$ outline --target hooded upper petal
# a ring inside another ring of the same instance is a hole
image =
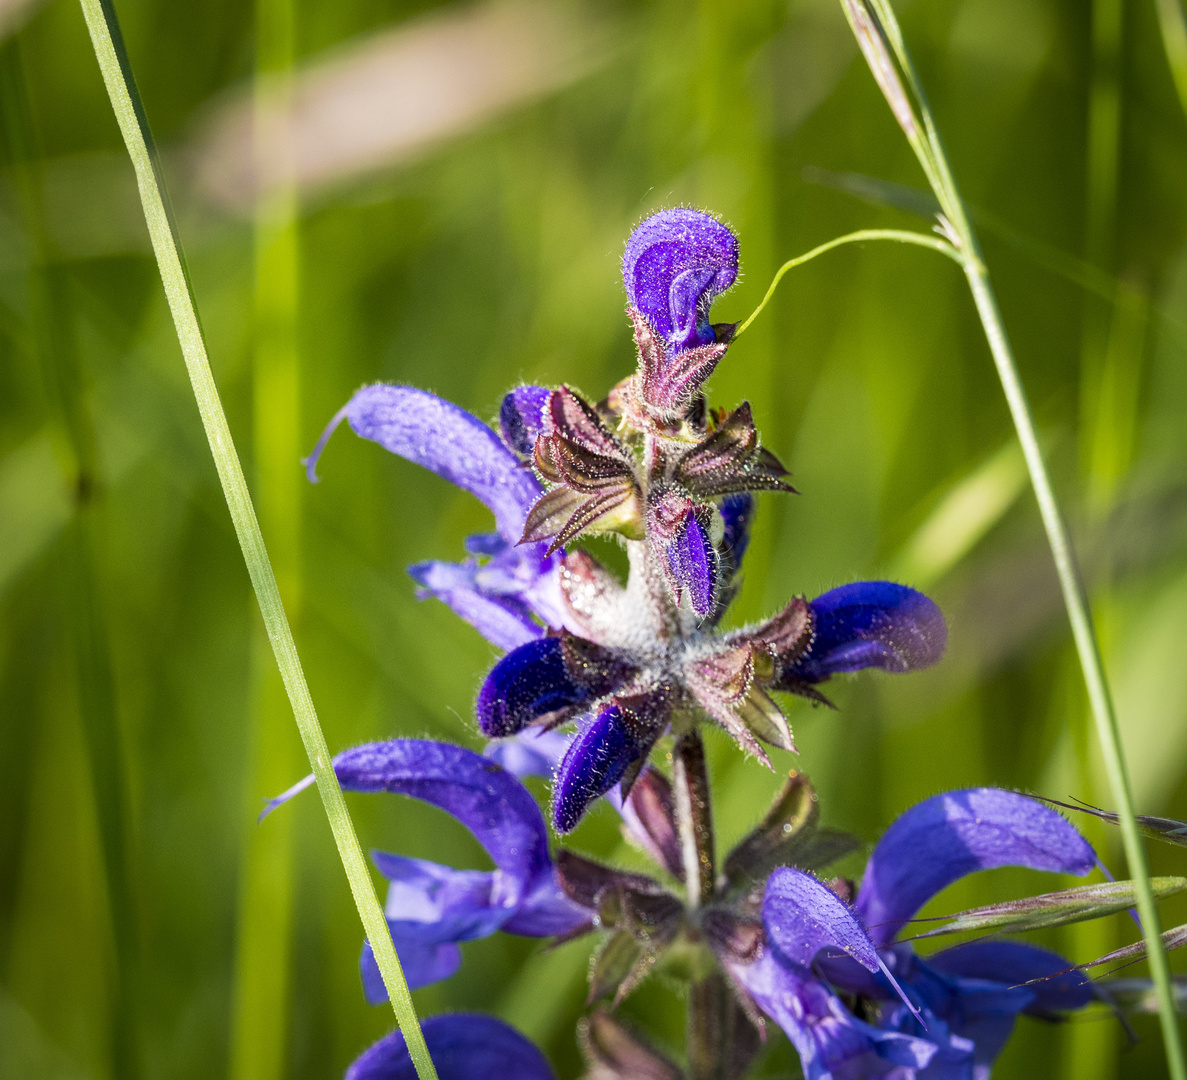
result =
[[[1011,865],[1085,876],[1095,866],[1095,853],[1079,832],[1056,812],[1028,797],[999,789],[983,788],[956,791],[934,796],[907,810],[891,825],[876,846],[867,865],[855,907],[876,945],[888,944],[925,902],[952,882],[974,871]]]
[[[385,912],[397,951],[407,968],[410,985],[423,985],[450,976],[461,962],[456,943],[489,935],[500,929],[536,937],[566,933],[587,922],[590,914],[567,899],[560,890],[548,848],[548,833],[539,809],[527,788],[498,764],[465,748],[424,740],[397,740],[353,748],[334,759],[335,770],[344,791],[388,791],[420,798],[449,812],[471,830],[497,866],[494,871],[457,870],[427,861],[379,852],[373,858],[390,883]],[[361,963],[364,987],[370,1001],[383,1001],[387,996],[368,943],[364,947]],[[303,785],[295,785],[281,800],[299,791]]]
[[[771,874],[765,890],[762,911],[767,940],[775,946],[786,960],[807,968],[821,949],[835,948],[856,960],[871,972],[878,970],[880,965],[876,949],[848,906],[839,897],[813,876],[796,868],[780,867]]]
[[[623,259],[623,277],[630,304],[645,316],[673,354],[715,341],[707,316],[712,299],[733,285],[738,270],[738,241],[730,230],[710,215],[681,207],[659,211],[641,223],[628,240]]]
[[[946,646],[947,630],[941,611],[928,597],[908,587],[887,581],[855,582],[827,592],[811,602],[814,624],[813,642],[788,674],[790,679],[815,684],[835,674],[875,667],[898,673],[925,668],[938,661]]]
[[[540,1051],[525,1037],[503,1022],[487,1015],[457,1013],[426,1018],[421,1025],[427,1047],[440,1080],[555,1080],[553,1071]],[[394,1031],[370,1047],[347,1070],[344,1080],[417,1080],[417,1074],[401,1032]]]
[[[463,409],[424,390],[401,385],[377,384],[360,389],[330,423],[306,464],[312,480],[317,460],[331,432],[345,418],[358,435],[377,442],[388,450],[430,470],[478,497],[494,512],[499,533],[512,544],[520,539],[528,509],[542,494],[540,483],[490,427]]]
[[[413,796],[444,809],[469,828],[500,870],[492,902],[512,909],[530,885],[552,872],[547,830],[538,806],[522,784],[498,765],[466,748],[427,740],[402,739],[356,747],[337,756],[333,765],[344,790],[371,792],[385,791]]]

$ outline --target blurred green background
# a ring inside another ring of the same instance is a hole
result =
[[[744,318],[781,261],[839,233],[866,226],[929,227],[909,210],[923,181],[832,0],[446,4],[367,0],[174,3],[124,0],[117,7],[166,169],[215,368],[331,748],[400,734],[477,744],[471,701],[494,651],[437,602],[418,602],[403,567],[414,559],[460,557],[464,535],[489,527],[481,505],[345,431],[329,444],[318,487],[306,486],[297,460],[360,383],[390,379],[426,386],[489,418],[515,381],[569,382],[598,397],[633,366],[617,260],[632,225],[653,208],[680,203],[716,211],[740,233],[744,276],[713,316]],[[362,933],[315,794],[256,826],[260,804],[306,771],[173,337],[127,163],[76,3],[0,3],[3,160],[0,172],[0,1077],[62,1080],[335,1077],[393,1018],[364,1004],[356,975]],[[891,575],[931,591],[949,616],[951,649],[939,668],[905,679],[866,677],[834,687],[838,714],[791,705],[802,768],[818,783],[826,820],[872,841],[902,808],[940,789],[984,782],[1109,804],[1058,590],[987,349],[958,269],[927,251],[872,245],[834,252],[792,274],[710,384],[718,405],[750,398],[765,440],[793,470],[800,498],[763,496],[737,621],[854,578]],[[1187,129],[1168,68],[1152,0],[912,0],[900,14],[965,195],[975,209],[995,282],[1091,586],[1141,812],[1187,817]],[[572,1032],[582,1004],[588,940],[547,953],[533,942],[502,936],[466,946],[460,974],[415,996],[422,1014],[460,1008],[493,1010],[538,1040],[566,1079],[581,1069]],[[1136,1048],[1103,1011],[1058,1027],[1023,1021],[995,1076],[1092,1079],[1163,1075],[1156,1024],[1139,1018]],[[363,844],[477,868],[485,858],[466,832],[437,812],[390,796],[350,798]],[[779,780],[711,739],[721,849],[762,813]],[[932,904],[937,913],[1058,885],[1058,880],[1004,871],[959,884]],[[678,1054],[683,1012],[673,987],[655,979],[623,1007]],[[1083,961],[1137,936],[1119,919],[1065,930],[1044,939]],[[626,859],[611,810],[598,808],[575,837],[585,851]],[[756,1074],[794,1077],[799,1066],[779,1035]],[[1115,871],[1124,873],[1117,833],[1082,822]],[[1184,872],[1179,850],[1157,849],[1153,872]]]

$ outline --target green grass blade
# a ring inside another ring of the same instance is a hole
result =
[[[119,126],[135,169],[141,202],[159,270],[202,420],[264,622],[367,937],[371,943],[395,1012],[420,1080],[437,1079],[366,862],[346,806],[315,711],[245,479],[211,371],[195,305],[171,219],[147,123],[122,42],[117,17],[110,0],[80,0],[91,40]]]
[[[1184,11],[1182,0],[1155,0],[1155,4],[1164,48],[1177,92],[1184,111],[1187,112],[1187,15]]]
[[[1151,972],[1159,1001],[1161,1026],[1169,1070],[1173,1080],[1187,1080],[1187,1067],[1166,954],[1161,940],[1159,914],[1151,886],[1117,719],[1091,617],[1088,600],[1067,529],[1043,457],[1030,408],[977,239],[940,140],[934,120],[889,0],[869,0],[913,94],[927,136],[925,152],[913,147],[951,224],[950,238],[960,248],[962,265],[986,336],[1020,442],[1061,587],[1110,784],[1117,807],[1130,876],[1135,882]],[[859,0],[841,0],[842,8],[852,25],[851,5]]]
[[[1013,933],[1064,925],[1114,914],[1132,907],[1136,898],[1136,886],[1131,880],[1093,884],[965,910],[948,918],[943,925],[914,935],[914,940],[965,932]],[[1150,887],[1159,900],[1187,888],[1187,877],[1160,877],[1151,879]]]

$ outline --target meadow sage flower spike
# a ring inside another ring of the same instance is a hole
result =
[[[470,538],[465,562],[420,562],[409,569],[423,593],[440,599],[506,652],[479,690],[478,725],[489,738],[509,738],[533,725],[576,727],[576,735],[556,768],[552,823],[562,832],[573,829],[591,802],[621,784],[624,799],[656,741],[667,731],[706,719],[724,728],[745,751],[769,766],[764,744],[793,751],[792,733],[772,692],[788,692],[825,702],[817,686],[834,675],[874,667],[898,673],[929,666],[942,655],[947,635],[943,617],[931,600],[905,586],[879,581],[843,586],[810,602],[798,597],[764,624],[719,635],[714,628],[737,589],[754,509],[754,491],[792,492],[784,466],[763,446],[747,401],[728,412],[708,407],[703,384],[728,348],[731,328],[709,322],[710,305],[738,276],[738,244],[731,231],[710,215],[679,208],[654,214],[631,234],[622,265],[639,357],[638,369],[595,405],[572,387],[519,386],[505,397],[496,431],[465,411],[424,391],[392,384],[363,387],[335,417],[307,462],[311,478],[328,436],[343,419],[361,436],[446,478],[480,498],[493,512],[497,532]],[[631,573],[624,584],[573,542],[591,533],[617,536],[627,549]]]
[[[571,387],[518,386],[503,398],[496,428],[425,391],[391,384],[363,387],[334,418],[308,461],[309,475],[338,423],[466,489],[491,509],[496,530],[468,538],[463,562],[426,561],[409,568],[422,593],[442,600],[504,652],[477,691],[476,718],[485,753],[423,740],[401,739],[349,749],[333,761],[343,789],[413,796],[444,809],[472,831],[495,865],[493,870],[458,869],[397,854],[374,853],[375,865],[389,881],[386,921],[412,987],[449,978],[461,965],[460,943],[500,932],[562,940],[598,934],[589,974],[589,1015],[578,1033],[593,1078],[741,1079],[757,1054],[767,1018],[784,1030],[797,1048],[807,1080],[891,1075],[908,1080],[986,1075],[1020,1012],[1052,1017],[1082,1007],[1092,997],[1088,982],[1060,956],[1016,942],[975,942],[922,958],[897,936],[927,900],[966,873],[1007,865],[1083,875],[1098,864],[1091,848],[1057,812],[1019,794],[980,788],[937,796],[902,814],[875,848],[860,884],[815,876],[860,845],[856,838],[823,825],[812,784],[796,771],[754,830],[718,863],[701,724],[720,726],[748,753],[769,766],[767,747],[795,750],[778,695],[786,692],[827,704],[820,688],[828,679],[872,668],[899,675],[937,663],[946,647],[947,625],[934,602],[906,585],[881,580],[844,584],[812,599],[797,595],[757,624],[721,631],[718,624],[739,586],[758,492],[791,493],[787,470],[761,442],[751,407],[710,408],[705,384],[730,347],[734,327],[710,322],[710,305],[737,279],[739,246],[730,230],[710,215],[679,208],[648,217],[628,240],[623,268],[637,367],[597,402]],[[443,1080],[493,1075],[548,1078],[548,1064],[514,1031],[491,1019],[445,1015],[426,1021],[425,1034]],[[668,963],[688,983],[689,1033],[684,1064],[673,1063],[611,1014],[644,978]],[[628,871],[564,849],[551,853],[545,817],[521,778],[548,778],[552,829],[568,834],[599,797],[617,809],[625,837],[656,863],[655,875]],[[347,1080],[403,1080],[411,1066],[399,1034],[382,1039],[353,1065]],[[609,537],[625,547],[629,571],[624,582],[576,542],[591,534]],[[386,994],[366,944],[360,970],[369,1001]],[[666,770],[651,758],[658,741],[670,734]],[[277,806],[309,784],[303,780],[271,803]]]

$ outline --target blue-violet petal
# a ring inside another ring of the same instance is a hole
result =
[[[925,668],[939,661],[947,641],[946,623],[938,607],[928,597],[908,587],[890,581],[855,582],[827,592],[810,603],[814,616],[814,636],[811,646],[788,673],[791,679],[812,683],[823,681],[835,674],[876,667],[896,674]]]
[[[532,454],[537,436],[542,433],[545,423],[545,411],[548,405],[550,390],[544,387],[532,386],[520,386],[505,396],[500,409],[499,420],[504,440],[509,447],[520,455],[527,456]]]
[[[585,701],[589,696],[590,690],[576,681],[569,672],[564,661],[561,638],[540,638],[523,644],[499,660],[486,677],[478,696],[476,708],[479,726],[488,737],[500,738],[516,734],[537,718],[549,712]]]
[[[632,730],[626,710],[615,702],[602,707],[595,718],[575,738],[559,767],[553,790],[553,823],[558,833],[566,833],[575,828],[591,801],[605,793],[619,781],[630,764],[640,757],[646,747]]]
[[[628,239],[623,258],[624,281],[630,304],[644,314],[673,354],[716,340],[707,316],[712,299],[733,285],[738,269],[738,241],[732,232],[710,215],[681,207],[657,212],[639,225]]]
[[[554,1080],[554,1073],[541,1052],[520,1033],[496,1018],[482,1014],[455,1013],[426,1018],[421,1024],[426,1044],[440,1080]],[[401,1032],[395,1031],[371,1046],[347,1070],[344,1080],[417,1080],[417,1074]]]
[[[544,491],[537,480],[491,428],[465,410],[426,391],[402,385],[377,384],[360,389],[330,423],[306,463],[310,479],[314,481],[317,461],[328,437],[344,417],[359,436],[375,441],[390,451],[432,471],[478,497],[494,512],[499,533],[512,544],[520,541],[527,512]]]
[[[1095,852],[1074,827],[1053,810],[1028,797],[1000,789],[980,788],[954,791],[928,798],[900,815],[879,840],[869,860],[855,907],[876,946],[890,943],[905,923],[934,895],[954,881],[975,871],[1011,865],[1083,876],[1095,867]]]

